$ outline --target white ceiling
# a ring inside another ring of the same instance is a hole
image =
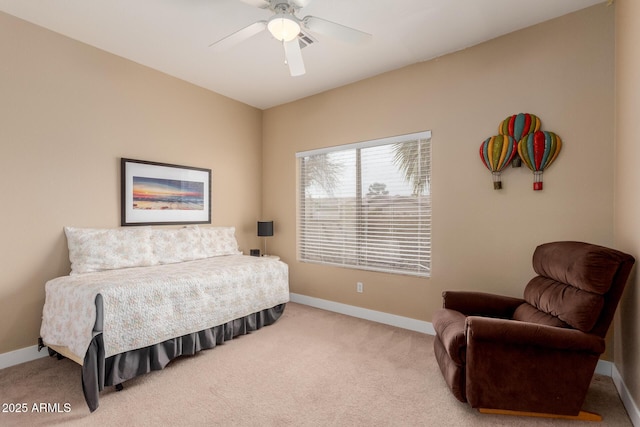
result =
[[[308,6],[299,11],[298,16],[313,15],[373,34],[373,40],[365,45],[350,45],[324,36],[314,35],[318,42],[301,50],[307,71],[303,76],[291,77],[285,64],[282,46],[266,30],[227,51],[219,52],[207,47],[213,42],[256,21],[268,19],[270,11],[253,7],[238,0],[0,0],[0,10],[104,50],[256,107],[265,109],[395,69],[469,47],[504,34],[605,1],[601,0],[312,0]]]

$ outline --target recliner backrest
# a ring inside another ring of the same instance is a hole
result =
[[[615,250],[595,245],[579,242],[554,242],[537,246],[533,256],[533,267],[538,276],[533,278],[526,287],[524,293],[525,304],[519,307],[514,314],[514,319],[529,321],[553,326],[570,327],[586,332],[590,332],[604,337],[611,321],[634,260],[631,256]]]

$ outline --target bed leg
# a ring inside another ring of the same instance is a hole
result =
[[[123,390],[123,386],[122,383],[118,383],[120,384],[116,384],[115,387],[116,391],[118,392]]]
[[[64,356],[55,351],[50,348],[47,348],[49,356],[50,357],[54,357],[54,356],[58,359],[56,360],[60,360],[64,359]]]
[[[45,345],[42,338],[40,336],[38,339],[38,352],[40,352],[46,346],[48,351],[49,357],[57,356],[57,360],[61,360],[65,357],[64,356],[53,350]]]

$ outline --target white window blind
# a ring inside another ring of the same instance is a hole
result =
[[[424,276],[430,276],[431,259],[430,130],[418,133],[298,153],[299,187],[298,214],[298,260],[305,262],[319,263],[386,272]]]

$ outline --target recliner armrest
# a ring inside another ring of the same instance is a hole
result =
[[[468,316],[472,316],[476,315],[502,318],[507,319],[512,318],[515,309],[525,301],[522,299],[493,294],[479,292],[457,291],[445,291],[442,293],[443,301],[443,307],[458,311]]]
[[[605,349],[605,342],[603,338],[577,330],[550,326],[512,320],[471,316],[466,318],[466,323],[465,327],[467,339],[467,346],[470,347],[474,341],[493,341],[503,346],[513,345],[518,346],[532,346],[556,350],[589,352],[600,355]]]
[[[604,338],[577,330],[504,319],[473,317],[466,318],[465,328],[467,341],[466,354],[466,399],[472,407],[568,415],[577,415],[581,408],[599,358],[605,347]]]

